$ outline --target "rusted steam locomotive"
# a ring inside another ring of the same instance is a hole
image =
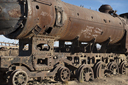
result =
[[[30,78],[36,80],[41,81],[45,80],[55,82],[57,81],[66,82],[75,78],[81,81],[89,81],[95,78],[101,78],[108,74],[115,75],[119,73],[123,74],[128,75],[128,65],[127,61],[128,47],[128,13],[117,15],[115,10],[113,10],[111,6],[107,5],[102,5],[99,9],[100,12],[73,5],[63,2],[60,0],[0,0],[0,34],[2,34],[9,38],[14,39],[19,39],[19,56],[0,56],[0,75],[4,77],[0,81],[8,83],[14,85],[26,85]],[[59,47],[54,47],[54,42],[59,40]],[[101,45],[100,49],[97,48],[97,44]],[[65,42],[72,42],[69,44],[65,44]]]

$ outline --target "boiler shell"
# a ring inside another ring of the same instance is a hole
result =
[[[112,15],[105,13],[103,13],[84,8],[69,4],[62,2],[61,1],[63,9],[63,10],[67,20],[64,21],[64,24],[68,22],[67,26],[64,25],[61,29],[61,31],[59,37],[60,37],[59,40],[72,40],[78,37],[78,40],[81,41],[88,42],[94,39],[95,39],[95,42],[100,43],[107,41],[110,37],[110,44],[112,44],[116,43],[122,39],[124,35],[125,31],[124,29],[124,25],[122,21],[120,20],[123,18],[119,17],[113,17]],[[55,32],[50,34],[55,35],[56,35],[57,32],[54,31]]]

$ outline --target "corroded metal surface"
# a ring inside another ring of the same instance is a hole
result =
[[[128,27],[127,23],[128,19],[127,14],[117,15],[115,11],[108,5],[102,5],[100,9],[101,12],[95,11],[88,9],[69,4],[61,1],[62,0],[4,0],[0,0],[0,34],[4,34],[6,37],[14,39],[19,39],[19,56],[0,56],[0,76],[4,76],[3,79],[0,79],[0,84],[5,83],[14,85],[18,83],[20,84],[22,83],[26,84],[29,80],[35,81],[46,82],[44,83],[51,82],[67,82],[71,80],[78,79],[78,81],[89,81],[94,79],[94,76],[98,78],[102,78],[107,74],[111,75],[112,74],[118,74],[119,70],[123,73],[127,75],[128,65],[126,58],[127,56],[128,43],[127,34]],[[59,40],[59,47],[54,47],[54,42]],[[65,44],[68,40],[71,44]],[[101,48],[98,47],[97,44],[101,45]],[[126,62],[125,64],[122,62]]]
[[[20,18],[22,15],[20,5],[18,1],[14,0],[13,1],[11,0],[11,3],[10,1],[2,0],[1,0],[0,5],[1,12],[0,13],[0,27],[1,25],[0,30],[2,33],[2,34],[6,34],[5,35],[13,32],[18,28],[17,25],[18,21],[19,23]]]
[[[8,12],[9,16],[15,18],[19,18],[21,15],[20,11],[21,12],[19,9],[13,9]]]
[[[49,1],[41,0],[36,0],[32,2],[31,0],[28,1],[24,0],[25,1],[20,1],[14,4],[15,7],[12,7],[10,8],[12,9],[4,8],[9,11],[8,12],[9,16],[15,18],[22,17],[27,20],[21,21],[19,27],[22,24],[21,28],[22,26],[23,28],[21,32],[20,30],[18,35],[15,35],[18,33],[16,32],[9,34],[8,34],[5,36],[12,38],[21,38],[30,37],[34,35],[44,35],[53,36],[58,38],[58,40],[72,40],[76,38],[77,36],[79,41],[84,41],[88,42],[94,39],[96,40],[94,41],[98,43],[102,43],[104,42],[110,38],[110,44],[116,43],[122,39],[125,33],[124,22],[121,21],[125,20],[123,18],[115,17],[109,14],[102,13],[88,9],[80,7],[65,3],[60,0],[47,0]],[[4,24],[2,29],[4,29],[6,28]],[[20,5],[17,8],[16,6]],[[1,5],[3,4],[5,3],[1,3]],[[4,2],[7,3],[9,2]]]

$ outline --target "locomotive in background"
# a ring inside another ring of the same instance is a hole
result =
[[[45,80],[57,82],[57,81],[66,82],[75,78],[76,78],[80,81],[89,81],[95,78],[102,78],[108,74],[115,75],[119,73],[123,74],[128,75],[128,65],[127,61],[128,45],[128,37],[127,33],[128,29],[128,15],[127,13],[119,15],[116,14],[116,10],[115,12],[110,5],[103,5],[99,8],[99,12],[84,8],[73,5],[63,2],[60,0],[2,0],[0,2],[0,34],[2,34],[9,38],[14,39],[19,39],[19,56],[0,56],[0,75],[4,76],[4,78],[0,79],[2,83],[3,82],[14,85],[26,85],[30,78],[31,79],[41,81]],[[54,47],[54,42],[59,40],[59,47]],[[96,45],[97,43],[101,45],[101,49],[98,49]],[[71,44],[65,44],[65,42],[71,42]]]

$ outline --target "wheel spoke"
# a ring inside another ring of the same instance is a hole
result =
[[[14,70],[16,71],[12,72],[10,79],[12,82],[11,81],[12,85],[26,85],[28,81],[28,77],[26,72],[21,70]]]
[[[69,80],[70,78],[70,70],[68,68],[64,67],[62,68],[60,68],[59,71],[59,76],[60,74],[59,79],[63,82],[65,82]]]
[[[82,69],[78,71],[78,75],[80,76],[77,76],[79,81],[81,82],[88,81],[91,79],[93,80],[94,76],[92,68],[88,65],[83,65],[78,68],[79,70],[80,68]]]
[[[89,72],[89,75],[93,75],[93,73],[91,72]]]
[[[127,66],[126,67],[127,61],[123,61],[120,65],[120,73],[123,74],[127,74],[126,70]]]
[[[117,63],[115,62],[111,62],[111,63],[108,69],[112,72],[112,74],[116,75],[117,74],[119,73],[119,69]]]
[[[107,68],[106,64],[103,62],[101,61],[97,63],[94,68],[96,69],[94,69],[95,73],[95,77],[97,78],[101,78],[105,76],[105,71]]]

